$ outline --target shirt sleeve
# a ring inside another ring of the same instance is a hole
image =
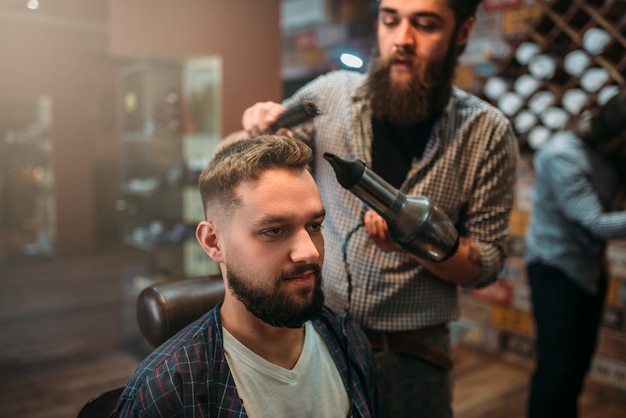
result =
[[[496,280],[504,265],[506,257],[506,247],[510,232],[510,219],[516,188],[519,153],[517,140],[508,122],[501,120],[497,115],[491,115],[495,120],[483,122],[483,130],[478,135],[491,137],[483,152],[483,157],[479,167],[471,199],[468,206],[467,217],[463,224],[464,234],[476,242],[481,254],[481,276],[468,287],[484,287]],[[490,131],[488,126],[492,127]]]
[[[564,215],[571,221],[580,225],[591,234],[603,240],[609,240],[626,236],[626,211],[606,212],[591,180],[592,176],[590,172],[591,168],[587,163],[583,153],[574,149],[568,151],[552,152],[539,159],[544,176]]]

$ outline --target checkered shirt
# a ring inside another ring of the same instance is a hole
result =
[[[518,160],[518,145],[509,122],[503,114],[485,102],[454,87],[449,103],[432,130],[422,158],[415,159],[400,189],[408,195],[421,195],[431,198],[452,220],[461,234],[477,242],[481,255],[482,275],[472,286],[487,285],[496,279],[504,264],[506,240],[509,234],[509,217],[513,202]],[[343,158],[356,157],[372,168],[371,150],[373,137],[370,106],[365,96],[364,75],[351,71],[340,70],[321,76],[304,86],[284,103],[288,106],[305,99],[313,100],[322,114],[294,129],[295,135],[311,145],[315,153],[315,176],[328,214],[323,229],[326,246],[324,266],[324,287],[329,307],[342,312],[348,296],[348,282],[342,255],[342,246],[346,237],[362,220],[365,204],[341,187],[331,166],[322,156],[325,151]],[[423,268],[411,254],[399,252],[385,253],[379,250],[368,237],[364,228],[359,228],[347,244],[347,259],[352,273],[354,286],[350,313],[362,327],[382,331],[405,331],[452,320],[458,318],[457,286],[434,276]]]
[[[604,251],[607,240],[626,237],[626,211],[609,212],[618,191],[618,174],[615,166],[610,165],[587,147],[583,142],[570,132],[563,132],[553,137],[534,157],[535,179],[532,200],[532,214],[529,229],[526,235],[526,247],[525,262],[530,263],[538,261],[558,269],[589,293],[593,294],[597,293],[604,257]]]
[[[143,360],[129,381],[118,403],[115,417],[224,417],[247,417],[243,402],[239,397],[232,374],[224,354],[222,326],[219,312],[220,304],[161,345]],[[353,323],[349,322],[346,327],[351,363],[354,417],[369,417],[380,416],[381,405],[378,392],[373,354],[365,337]],[[348,371],[340,319],[329,308],[324,308],[321,317],[312,321],[325,342],[346,387],[348,387]],[[277,402],[289,402],[289,399],[276,399]]]

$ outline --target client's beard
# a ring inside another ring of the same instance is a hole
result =
[[[374,116],[396,125],[410,125],[427,120],[431,115],[442,110],[449,100],[458,54],[458,49],[451,45],[442,62],[425,63],[414,54],[402,54],[406,62],[410,65],[412,76],[409,82],[400,82],[392,80],[390,76],[391,63],[401,55],[397,52],[386,58],[377,55],[368,76],[369,97]]]
[[[269,325],[276,327],[299,328],[307,321],[318,317],[322,311],[324,300],[324,295],[321,285],[321,269],[318,264],[298,265],[291,271],[280,275],[273,280],[273,285],[266,288],[259,288],[253,286],[231,266],[227,270],[228,285],[232,292],[246,307],[249,312]],[[313,289],[301,289],[299,293],[295,295],[286,294],[281,288],[281,284],[285,277],[302,273],[313,270],[315,277],[315,284]]]

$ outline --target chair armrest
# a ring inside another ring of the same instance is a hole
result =
[[[222,301],[224,296],[224,284],[220,275],[214,275],[205,277],[191,278],[173,282],[159,284],[148,287],[141,292],[137,301],[137,318],[139,327],[143,336],[153,347],[157,347],[179,331]]]

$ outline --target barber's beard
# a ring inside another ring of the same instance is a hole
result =
[[[227,276],[229,287],[233,293],[246,307],[249,312],[269,325],[277,327],[299,328],[307,321],[319,317],[324,303],[324,296],[321,286],[321,269],[317,264],[305,266],[301,266],[274,279],[273,283],[269,283],[263,288],[253,286],[232,268],[227,268]],[[302,288],[298,294],[288,294],[280,287],[285,277],[300,274],[311,270],[315,272],[315,284],[313,288]]]
[[[446,55],[441,62],[426,63],[414,54],[404,54],[403,58],[410,67],[411,77],[409,81],[400,81],[392,79],[390,73],[392,64],[400,55],[395,53],[385,59],[378,55],[374,62],[368,77],[369,96],[373,113],[378,119],[385,120],[396,125],[409,125],[425,121],[432,115],[442,110],[446,105],[449,99],[457,60],[458,52],[454,46],[450,46]]]

